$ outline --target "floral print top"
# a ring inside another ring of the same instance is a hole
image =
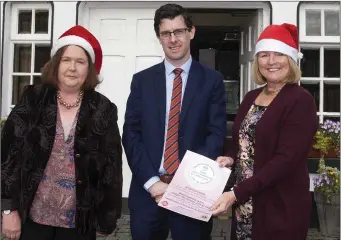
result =
[[[266,106],[260,106],[253,104],[249,110],[246,116],[241,125],[239,133],[239,146],[238,159],[235,172],[236,176],[236,184],[237,184],[248,178],[252,177],[253,173],[254,156],[255,148],[255,140],[256,124],[261,118],[266,109]],[[242,240],[251,240],[252,235],[252,213],[253,209],[252,204],[252,197],[246,203],[236,206],[235,212],[237,225],[237,229],[236,233],[237,239]]]
[[[58,227],[71,228],[75,228],[76,191],[74,155],[74,140],[75,128],[78,117],[78,111],[69,131],[65,131],[70,133],[67,135],[65,134],[59,112],[58,110],[57,118],[55,139],[51,154],[35,196],[30,212],[30,216],[33,221],[40,224]]]

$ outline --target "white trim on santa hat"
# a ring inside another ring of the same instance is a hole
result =
[[[297,60],[302,58],[302,53],[298,52],[298,50],[288,45],[281,41],[274,39],[262,39],[256,43],[255,51],[255,55],[260,52],[265,51],[272,51],[281,53],[287,55],[292,58],[296,63],[297,61]]]
[[[51,51],[51,57],[53,57],[58,50],[63,47],[69,45],[76,45],[81,47],[87,51],[93,63],[95,62],[95,53],[90,43],[83,38],[75,35],[68,35],[70,36],[66,36],[59,39],[57,41],[54,45]]]

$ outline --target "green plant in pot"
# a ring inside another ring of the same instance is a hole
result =
[[[340,141],[340,122],[335,122],[327,120],[320,127],[315,136],[315,143],[313,147],[320,151],[321,155],[317,172],[320,175],[314,179],[314,195],[317,206],[321,235],[328,237],[338,237],[340,234],[340,172],[337,168],[326,166],[324,157],[331,151],[335,151],[336,155],[340,156],[340,151],[339,147]]]
[[[340,172],[337,168],[326,166],[323,158],[321,158],[319,162],[319,167],[317,172],[321,175],[314,179],[314,195],[317,207],[320,229],[322,235],[329,237],[336,237],[340,236]]]

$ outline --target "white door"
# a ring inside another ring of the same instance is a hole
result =
[[[130,92],[130,86],[133,74],[162,61],[164,54],[155,34],[153,26],[155,9],[114,8],[112,6],[108,8],[90,8],[89,15],[88,28],[98,39],[102,46],[104,58],[103,59],[102,74],[104,79],[97,90],[106,96],[118,106],[118,123],[121,134],[123,126],[126,102]],[[124,155],[123,177],[125,178],[123,189],[123,196],[127,198],[131,177],[131,173]]]
[[[264,18],[263,9],[259,9],[254,12],[252,16],[251,15],[247,24],[241,28],[240,53],[239,61],[240,67],[240,101],[242,101],[244,97],[247,92],[258,87],[254,82],[251,75],[251,69],[254,56],[255,45],[259,35],[263,29],[263,22]]]
[[[100,9],[92,8],[90,11],[89,28],[99,40],[102,46],[103,52],[103,61],[102,74],[105,80],[100,85],[98,90],[111,99],[114,103],[118,105],[121,127],[125,109],[126,101],[130,91],[130,85],[133,74],[162,61],[163,57],[163,52],[154,32],[153,27],[153,21],[155,9]]]

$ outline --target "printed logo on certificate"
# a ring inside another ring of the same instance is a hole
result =
[[[220,183],[221,179],[220,175],[217,175],[214,170],[210,165],[211,164],[201,164],[192,163],[188,165],[187,165],[184,171],[185,171],[185,177],[187,181],[190,186],[196,189],[200,189],[202,190],[210,188],[214,188]]]

